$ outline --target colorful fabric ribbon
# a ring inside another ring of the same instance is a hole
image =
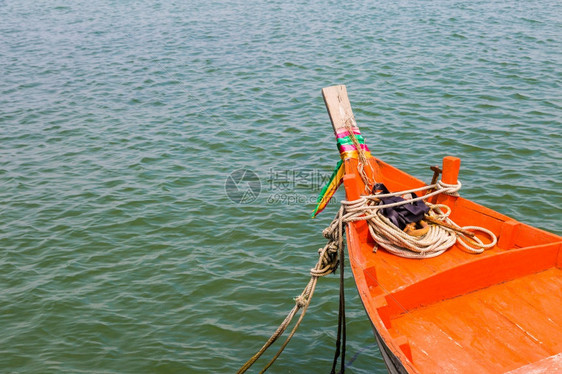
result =
[[[321,191],[318,197],[316,206],[312,213],[312,218],[315,218],[327,205],[338,188],[342,184],[344,173],[344,160],[351,158],[358,158],[358,151],[350,135],[350,131],[346,128],[342,128],[336,132],[337,147],[340,153],[341,159],[338,163],[328,182]],[[369,149],[365,143],[364,139],[358,127],[352,127],[351,130],[360,147],[367,158],[372,157]]]
[[[344,172],[344,167],[343,160],[340,160],[337,165],[328,182],[323,188],[318,196],[316,208],[314,210],[311,217],[314,218],[326,207],[332,197],[343,180]]]
[[[341,128],[336,134],[337,145],[342,159],[354,158],[358,158],[358,153],[353,141],[350,135],[350,131],[346,128]],[[371,157],[371,154],[360,131],[358,127],[352,127],[351,130],[361,149],[363,150],[366,157]]]

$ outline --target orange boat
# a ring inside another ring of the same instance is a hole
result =
[[[429,201],[450,207],[450,218],[461,227],[477,225],[489,230],[498,240],[480,254],[471,253],[457,243],[436,257],[418,259],[404,258],[391,253],[373,239],[366,221],[350,222],[347,226],[347,244],[349,259],[360,296],[373,327],[382,355],[390,373],[545,373],[562,372],[562,237],[532,227],[454,194],[438,194]],[[345,174],[343,180],[347,201],[359,199],[365,192],[365,178],[384,184],[389,191],[401,191],[425,187],[425,183],[372,156],[364,144],[359,144],[355,143],[341,150]],[[351,119],[356,135],[360,134],[353,117],[345,86],[323,88],[323,96],[337,137],[348,130]],[[445,156],[441,180],[448,185],[456,184],[461,160]],[[477,231],[476,236],[484,243],[492,241],[488,235]],[[361,149],[365,166],[357,155],[357,149]],[[429,194],[431,190],[424,190],[419,195]]]

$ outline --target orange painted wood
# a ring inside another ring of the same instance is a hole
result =
[[[547,357],[562,349],[559,334],[561,326],[556,323],[562,313],[562,304],[555,297],[561,295],[562,289],[560,269],[550,269],[543,272],[526,276],[459,297],[442,301],[420,309],[403,314],[391,320],[392,329],[407,337],[412,345],[420,346],[429,339],[442,341],[436,346],[424,346],[424,351],[432,357],[442,357],[442,350],[456,350],[456,347],[463,347],[463,361],[486,367],[483,372],[501,373]],[[519,302],[517,308],[513,308],[513,300],[518,300],[522,291],[521,286],[532,283],[535,293],[556,292],[549,300],[538,304]],[[412,358],[417,367],[416,354]],[[425,367],[421,366],[419,372],[424,372]]]
[[[461,161],[458,157],[447,156],[443,158],[442,173],[442,181],[447,184],[457,184]]]
[[[517,233],[517,229],[521,226],[519,222],[512,220],[503,222],[501,226],[500,232],[498,238],[498,247],[505,249],[509,249],[513,247],[515,243],[515,237]]]
[[[404,309],[409,310],[432,304],[438,301],[463,295],[471,292],[532,273],[539,272],[554,267],[557,259],[559,247],[557,243],[525,249],[521,249],[507,252],[501,252],[494,256],[476,258],[472,261],[444,270],[388,295],[401,304],[401,308],[398,308],[392,312],[400,313]]]
[[[522,367],[509,372],[508,374],[541,374],[562,373],[562,353],[557,354],[541,360]]]

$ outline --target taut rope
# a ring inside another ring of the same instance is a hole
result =
[[[345,206],[341,206],[331,225],[322,233],[329,241],[323,248],[319,249],[319,258],[315,267],[310,270],[311,277],[307,285],[299,296],[295,300],[295,304],[284,320],[273,334],[257,353],[253,356],[238,370],[237,374],[245,373],[255,362],[285,331],[298,311],[302,309],[301,315],[290,333],[276,354],[260,373],[264,373],[274,362],[280,355],[298,328],[307,310],[317,284],[318,278],[333,273],[341,262],[342,282],[343,282],[343,247],[344,222],[343,215]],[[344,286],[340,283],[340,297]],[[339,344],[334,363],[339,353]],[[340,317],[341,315],[341,305],[340,307]],[[343,368],[343,359],[342,361],[342,370]]]

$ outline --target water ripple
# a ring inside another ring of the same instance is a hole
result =
[[[332,207],[315,220],[308,219],[320,186],[338,158],[319,88],[338,83],[347,84],[355,114],[371,149],[381,158],[427,181],[431,176],[428,168],[449,153],[462,158],[463,195],[524,222],[561,234],[562,148],[560,89],[562,84],[560,3],[552,1],[534,2],[435,1],[353,2],[344,7],[329,2],[235,2],[227,0],[184,4],[156,2],[77,2],[62,6],[43,1],[1,2],[0,97],[0,282],[1,366],[6,372],[107,373],[231,372],[263,344],[304,286],[323,241],[320,233],[335,211]],[[276,372],[310,373],[329,370],[335,337],[337,276],[322,278],[306,321],[275,367]],[[356,373],[386,372],[348,271],[348,348],[350,357],[358,354],[348,371]],[[262,192],[251,204],[235,204],[225,195],[225,179],[234,169],[252,169],[261,180]]]

